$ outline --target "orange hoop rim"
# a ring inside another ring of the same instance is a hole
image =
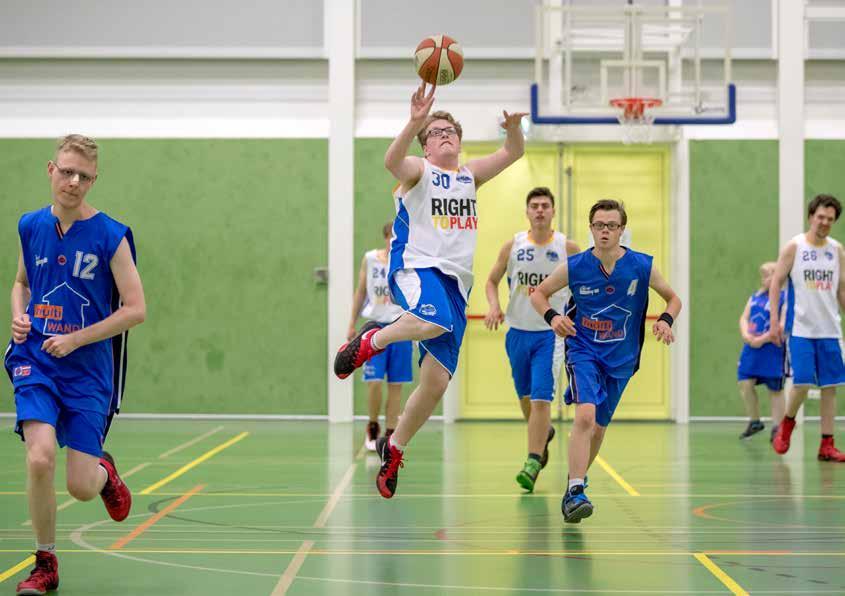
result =
[[[610,105],[623,110],[624,117],[628,118],[632,117],[636,118],[641,117],[646,109],[662,106],[662,99],[650,97],[626,97],[624,98],[616,98],[610,100]]]

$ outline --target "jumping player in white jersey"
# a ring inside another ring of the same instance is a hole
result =
[[[382,381],[387,380],[387,400],[385,408],[385,436],[389,437],[395,431],[401,404],[402,384],[413,381],[412,363],[413,345],[411,341],[393,343],[384,351],[371,357],[363,366],[364,380],[368,388],[368,422],[365,440],[365,449],[375,452],[375,445],[380,433],[378,418],[382,400]],[[356,323],[359,315],[382,326],[390,324],[402,315],[403,310],[391,300],[388,281],[389,250],[392,233],[392,221],[383,226],[385,248],[369,250],[362,259],[358,284],[353,299],[352,313],[346,340],[352,340],[356,334]]]
[[[384,165],[400,183],[395,198],[397,211],[391,245],[389,280],[394,301],[406,311],[396,322],[381,329],[373,322],[364,326],[356,337],[339,349],[333,369],[340,378],[345,378],[372,356],[396,341],[418,340],[420,348],[420,382],[407,401],[403,414],[393,436],[377,440],[377,450],[383,462],[375,483],[381,495],[388,499],[394,494],[405,447],[430,416],[443,395],[457,366],[459,351],[466,324],[466,305],[473,281],[472,267],[477,233],[476,189],[520,158],[524,152],[524,141],[520,125],[525,113],[503,114],[506,137],[503,147],[489,155],[460,165],[462,128],[449,112],[438,111],[429,115],[434,99],[434,86],[427,95],[424,82],[412,95],[409,121],[387,150]],[[424,150],[424,158],[406,155],[415,136]]]
[[[817,456],[822,461],[845,462],[845,455],[834,446],[835,397],[836,386],[845,383],[845,368],[841,346],[842,336],[839,309],[845,307],[845,270],[842,266],[845,253],[841,244],[829,236],[832,225],[842,213],[841,203],[834,196],[821,194],[815,197],[808,206],[809,230],[795,237],[781,250],[769,290],[771,321],[775,345],[781,345],[784,335],[780,330],[777,300],[782,285],[788,278],[787,317],[785,328],[789,357],[793,371],[793,384],[786,407],[786,413],[772,442],[773,447],[779,455],[788,451],[796,416],[811,386],[821,387],[821,441]]]
[[[563,339],[557,337],[531,305],[530,295],[543,280],[569,255],[580,252],[577,244],[552,229],[555,212],[554,196],[547,187],[536,187],[529,191],[526,198],[526,215],[530,224],[530,230],[520,232],[504,244],[490,273],[485,288],[489,309],[485,317],[485,326],[494,331],[505,319],[509,327],[506,337],[506,349],[510,362],[513,380],[523,415],[528,424],[528,458],[516,478],[518,484],[528,491],[533,491],[538,475],[548,462],[548,445],[555,436],[555,430],[551,423],[551,408],[563,359]],[[501,310],[497,287],[506,272],[510,295],[506,315]],[[568,291],[564,289],[551,297],[552,307],[562,312],[568,298]]]
[[[738,384],[749,419],[748,425],[739,438],[746,439],[763,430],[765,426],[760,419],[758,399],[755,386],[764,383],[769,391],[771,403],[772,430],[771,435],[772,441],[784,413],[785,354],[783,347],[772,343],[773,334],[770,327],[769,284],[777,263],[767,262],[760,266],[760,287],[748,300],[739,320],[739,330],[744,343],[738,363]],[[781,291],[779,296],[780,310],[785,311],[785,292]],[[784,319],[780,320],[783,328]]]
[[[598,453],[608,426],[628,381],[638,369],[644,336],[649,289],[654,289],[666,302],[666,308],[652,328],[653,334],[667,345],[674,341],[671,327],[681,308],[680,300],[652,262],[652,257],[619,245],[627,220],[624,207],[615,200],[602,200],[593,205],[588,216],[596,247],[570,257],[555,269],[531,295],[531,303],[556,333],[566,339],[566,368],[569,379],[566,402],[577,404],[569,442],[569,481],[561,506],[565,523],[577,523],[592,514],[593,506],[584,492],[586,472]],[[549,298],[568,285],[573,298],[564,316],[552,308]]]
[[[97,179],[98,146],[92,139],[79,135],[70,135],[60,140],[54,159],[46,165],[52,193],[52,204],[22,216],[18,225],[21,247],[16,278],[11,292],[12,338],[3,361],[14,387],[17,422],[16,430],[25,442],[29,510],[36,539],[35,567],[29,577],[18,585],[16,594],[43,594],[58,587],[58,562],[55,554],[56,514],[54,479],[56,463],[56,443],[67,448],[67,491],[79,501],[89,501],[100,495],[112,520],[123,521],[131,510],[131,493],[119,476],[113,458],[102,448],[113,415],[118,410],[123,378],[125,331],[144,320],[146,310],[142,284],[136,267],[133,235],[129,228],[90,206],[84,199]]]

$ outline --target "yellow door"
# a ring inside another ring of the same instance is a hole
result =
[[[518,231],[528,227],[523,199],[533,186],[547,186],[555,192],[559,217],[564,221],[568,212],[572,214],[571,230],[562,229],[585,250],[589,240],[588,215],[590,206],[601,198],[614,198],[624,201],[628,215],[632,249],[654,255],[654,265],[668,278],[669,248],[668,218],[669,150],[664,146],[567,145],[561,155],[557,146],[532,146],[527,149],[525,157],[478,191],[479,235],[474,267],[475,282],[469,303],[469,321],[461,353],[461,418],[517,418],[521,416],[504,347],[504,328],[494,332],[486,330],[480,317],[488,310],[483,285],[502,245]],[[651,335],[649,321],[640,370],[628,386],[615,419],[667,419],[670,413],[668,382],[668,350],[658,345]],[[494,147],[482,145],[467,145],[465,158],[470,159],[487,153]],[[648,314],[655,318],[663,309],[662,299],[651,291]],[[499,294],[503,310],[508,302],[504,279]],[[557,188],[571,189],[571,211],[568,196],[558,197]]]
[[[560,181],[560,162],[557,146],[533,147],[523,158],[478,190],[478,207],[479,217],[478,240],[474,263],[475,280],[468,307],[468,323],[461,351],[460,373],[461,391],[460,418],[519,418],[521,415],[511,376],[509,363],[505,351],[505,328],[501,327],[496,331],[487,331],[482,319],[488,308],[484,289],[488,275],[503,244],[517,232],[529,228],[525,212],[525,197],[530,189],[536,186],[547,186],[556,196]],[[497,149],[498,145],[479,145],[465,145],[465,161],[485,155]],[[507,304],[507,283],[504,277],[499,287],[500,302],[504,311]]]

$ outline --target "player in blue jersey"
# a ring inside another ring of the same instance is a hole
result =
[[[55,555],[56,505],[54,482],[57,444],[67,447],[67,490],[76,500],[87,501],[100,495],[110,516],[117,522],[127,518],[131,505],[131,493],[118,475],[113,458],[101,449],[113,414],[117,411],[123,383],[125,332],[145,319],[145,302],[141,281],[134,260],[134,245],[130,229],[89,205],[84,198],[97,179],[98,147],[93,140],[77,134],[60,139],[54,159],[47,163],[52,199],[50,206],[22,215],[18,225],[21,247],[17,273],[11,294],[12,338],[3,361],[14,387],[17,422],[16,429],[25,443],[29,510],[36,539],[36,563],[30,577],[18,585],[17,594],[43,594],[58,587],[58,563]]]
[[[773,334],[770,332],[769,285],[777,263],[767,262],[760,266],[761,286],[748,300],[739,321],[740,333],[744,342],[738,365],[738,384],[749,418],[748,426],[739,439],[747,439],[764,429],[765,425],[760,421],[759,406],[755,386],[764,383],[770,392],[773,429],[770,434],[773,437],[784,414],[785,403],[783,390],[785,377],[785,349],[772,343]],[[780,309],[785,310],[785,292],[780,292]],[[783,326],[784,317],[780,318]]]
[[[570,257],[550,274],[531,295],[532,304],[557,334],[566,338],[566,369],[570,384],[565,397],[567,404],[575,403],[575,415],[569,441],[569,475],[568,486],[562,502],[564,521],[575,524],[592,514],[593,506],[585,494],[584,480],[588,469],[597,455],[620,398],[631,376],[638,370],[647,314],[649,288],[654,289],[666,302],[666,308],[652,328],[654,337],[668,345],[675,340],[671,328],[681,308],[681,301],[657,269],[652,266],[652,257],[619,245],[628,219],[623,205],[615,200],[602,200],[594,204],[589,213],[590,228],[595,244],[594,248]],[[551,308],[549,298],[567,285],[573,297],[564,315]]]

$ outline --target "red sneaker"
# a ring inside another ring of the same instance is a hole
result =
[[[391,498],[395,493],[397,485],[399,467],[404,467],[403,460],[403,453],[391,444],[388,438],[382,437],[376,441],[376,450],[382,462],[381,468],[377,476],[376,485],[379,492],[384,498]]]
[[[99,463],[106,469],[108,476],[107,482],[101,492],[101,497],[110,516],[115,521],[124,521],[130,512],[132,500],[130,490],[118,475],[113,458],[109,453],[104,451]]]
[[[836,449],[834,445],[834,441],[832,437],[828,438],[822,438],[818,453],[818,460],[823,461],[845,462],[845,454]]]
[[[789,450],[791,435],[795,426],[795,420],[784,417],[772,441],[773,449],[779,454],[784,454]]]
[[[346,378],[373,356],[384,351],[373,349],[371,342],[371,338],[381,327],[378,323],[371,321],[364,325],[358,333],[352,340],[341,346],[337,353],[334,363],[334,371],[337,377],[341,379]]]
[[[58,569],[58,562],[55,554],[44,551],[37,551],[35,554],[36,559],[34,568],[28,578],[18,584],[16,594],[19,595],[43,595],[52,590],[56,590],[59,584]]]

